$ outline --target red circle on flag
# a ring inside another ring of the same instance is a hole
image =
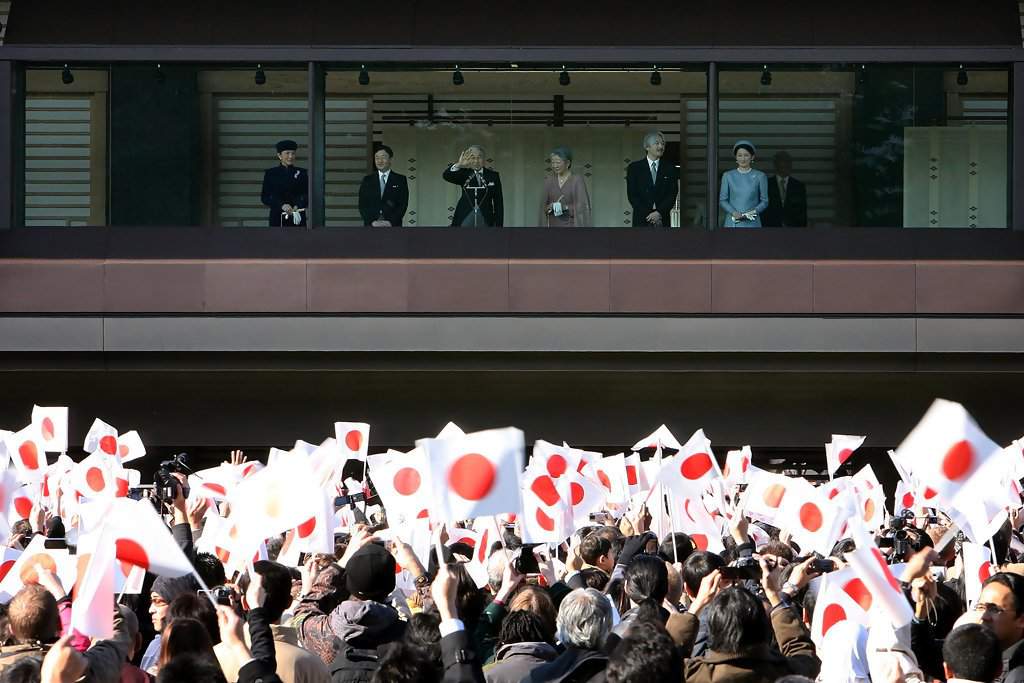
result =
[[[627,482],[630,486],[634,486],[638,485],[638,480],[636,466],[632,465],[626,465]]]
[[[968,440],[961,440],[953,445],[947,452],[944,457],[942,463],[942,472],[949,480],[956,481],[961,479],[971,471],[975,458],[973,447]]]
[[[690,536],[696,548],[701,551],[706,551],[708,547],[708,538],[705,534],[695,533]]]
[[[421,484],[421,478],[419,473],[415,468],[409,467],[403,467],[396,472],[393,479],[393,486],[398,493],[404,496],[408,496],[414,494],[419,488]]]
[[[138,543],[130,539],[124,538],[118,538],[115,543],[115,555],[117,559],[148,570],[150,565],[150,561],[146,552]]]
[[[27,519],[31,513],[33,505],[31,500],[25,496],[19,496],[15,498],[14,503],[15,510],[21,519]]]
[[[538,508],[536,511],[536,521],[541,528],[547,531],[554,531],[555,525],[554,520],[547,515],[544,511]]]
[[[55,437],[55,429],[53,421],[50,417],[44,417],[41,424],[41,430],[44,441],[52,441]]]
[[[746,472],[748,469],[750,464],[750,460],[745,455],[742,459],[741,470],[742,472]]]
[[[830,500],[835,498],[840,492],[838,488],[834,488],[829,492],[828,497]]]
[[[315,516],[298,526],[297,529],[297,533],[300,538],[307,538],[312,534],[316,526],[316,520]]]
[[[600,482],[608,491],[612,491],[612,487],[609,476],[603,471],[599,470],[597,472],[597,476]]]
[[[496,469],[489,459],[478,453],[471,453],[462,456],[453,464],[448,474],[448,483],[455,493],[466,500],[475,501],[483,499],[490,493],[494,486],[497,474]]]
[[[902,591],[900,583],[893,575],[885,559],[877,548],[871,548],[871,552],[878,565],[881,572],[884,576],[889,584],[895,591],[900,592]]]
[[[786,489],[784,485],[780,484],[772,484],[765,489],[762,495],[763,502],[770,507],[775,508],[779,507],[786,493]]]
[[[429,516],[429,512],[427,509],[423,509],[417,514],[416,519],[427,519]]]
[[[839,604],[833,603],[827,606],[823,612],[822,627],[822,637],[838,622],[846,620],[847,616],[844,609]]]
[[[583,501],[585,494],[583,486],[577,483],[573,482],[570,487],[571,491],[572,505],[577,506]]]
[[[872,602],[872,596],[860,578],[854,578],[844,584],[842,588],[845,593],[866,611],[870,609]]]
[[[116,480],[116,486],[115,497],[125,497],[128,495],[130,488],[128,479],[118,478]]]
[[[560,498],[550,477],[542,475],[534,479],[530,487],[531,491],[535,494],[548,506],[553,506],[559,502]]]
[[[905,492],[902,498],[902,504],[905,509],[909,509],[913,507],[914,503],[914,495],[910,492]]]
[[[556,453],[549,457],[546,464],[546,469],[551,477],[558,478],[567,471],[567,464],[564,457]]]
[[[345,443],[348,449],[354,452],[360,451],[362,444],[362,433],[357,430],[351,430],[346,433],[345,439]]]
[[[98,492],[103,491],[105,487],[105,480],[103,472],[97,467],[93,466],[88,468],[85,476],[85,480],[87,484],[93,491]]]
[[[978,576],[981,583],[984,583],[987,579],[991,577],[992,573],[992,566],[988,563],[983,563],[979,568]]]
[[[118,449],[118,453],[119,457],[124,458],[130,454],[130,450],[128,444],[119,444]]]
[[[923,495],[926,500],[930,500],[935,498],[939,493],[930,487],[926,487],[923,493]]]
[[[810,501],[802,505],[799,511],[799,519],[803,527],[810,532],[816,532],[822,527],[823,521],[823,517],[822,512],[818,506]]]
[[[0,581],[2,581],[6,576],[17,560],[11,559],[12,560],[7,560],[0,564]]]
[[[710,456],[706,453],[696,453],[686,458],[680,465],[680,472],[685,479],[695,480],[699,479],[704,475],[712,468],[712,462]]]
[[[226,491],[225,487],[221,485],[216,483],[209,482],[202,485],[209,490],[222,496],[226,495]]]
[[[38,458],[38,450],[36,444],[32,441],[25,441],[19,446],[18,451],[22,463],[25,468],[31,470],[38,469],[39,465]]]
[[[864,521],[870,521],[874,517],[876,508],[875,502],[871,499],[865,500],[864,506],[863,517]]]
[[[844,464],[853,454],[853,450],[848,448],[844,448],[839,452],[838,456],[838,460],[840,465]]]
[[[689,510],[689,506],[693,499],[688,498],[684,500],[684,512],[691,521],[692,522],[696,523],[695,519]]]
[[[102,451],[110,455],[115,455],[117,451],[117,442],[115,436],[108,435],[101,438],[99,442],[99,446]]]

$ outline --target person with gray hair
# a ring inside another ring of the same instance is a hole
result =
[[[481,227],[490,226],[499,227],[503,225],[503,200],[501,183],[499,174],[492,169],[484,167],[486,155],[482,146],[474,144],[466,148],[455,163],[445,169],[443,176],[444,180],[461,187],[462,192],[453,214],[451,226]]]
[[[552,661],[534,668],[522,681],[532,683],[570,680],[583,682],[588,681],[596,682],[604,680],[604,673],[608,660],[603,648],[612,628],[612,616],[611,605],[605,595],[592,588],[574,590],[564,597],[559,607],[556,622],[557,638],[566,650]]]
[[[543,197],[541,203],[541,225],[548,227],[584,227],[592,225],[592,210],[590,198],[583,178],[572,173],[573,154],[569,147],[559,146],[550,152],[549,159],[551,174],[545,178],[543,186]]]
[[[658,227],[669,225],[670,212],[674,207],[679,189],[679,175],[675,164],[663,159],[666,148],[665,135],[659,131],[653,131],[646,134],[643,139],[645,158],[630,163],[627,169],[627,196],[632,208],[632,226]]]

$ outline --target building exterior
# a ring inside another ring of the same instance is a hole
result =
[[[756,455],[788,463],[819,462],[829,433],[866,433],[870,454],[895,446],[936,395],[963,401],[995,439],[1006,442],[1021,435],[1024,322],[1024,52],[1018,3],[907,0],[897,3],[744,3],[698,0],[632,8],[604,0],[560,3],[557,11],[532,0],[468,9],[408,0],[378,6],[316,0],[285,8],[278,3],[182,0],[156,9],[145,3],[12,0],[0,48],[0,234],[0,427],[20,428],[32,403],[72,406],[72,441],[80,442],[93,416],[137,430],[154,453],[182,449],[213,457],[234,446],[255,449],[324,437],[335,419],[368,420],[373,448],[407,448],[451,419],[468,429],[514,424],[538,437],[616,452],[665,421],[681,436],[701,426],[721,446],[752,445]],[[737,140],[749,140],[778,197],[774,160],[783,151],[806,189],[805,218],[776,219],[799,227],[724,228],[719,186]],[[448,227],[462,190],[441,177],[469,144],[481,144],[504,189],[504,227]],[[663,227],[634,227],[625,180],[627,164],[644,158],[643,137],[655,129],[665,136],[664,163],[679,170],[678,198]],[[306,226],[270,227],[260,197],[262,170],[276,165],[274,143],[293,138],[308,176]],[[547,228],[541,193],[552,147],[568,146],[593,202],[593,227]],[[409,178],[405,227],[363,227],[357,204],[359,184],[383,144],[395,150],[393,169]]]

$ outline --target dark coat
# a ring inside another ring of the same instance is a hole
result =
[[[605,679],[605,670],[608,660],[604,652],[570,647],[553,660],[534,668],[522,679],[521,683],[566,683],[570,681],[574,683],[603,683]]]
[[[282,225],[282,206],[287,203],[296,208],[307,208],[308,200],[308,175],[305,169],[295,166],[280,165],[266,170],[264,176],[261,195],[261,200],[263,204],[269,207],[269,226],[278,227]],[[301,212],[299,225],[306,225],[306,212]],[[295,225],[289,221],[288,225]]]
[[[389,221],[392,226],[401,226],[408,207],[409,191],[407,177],[392,170],[389,173],[387,183],[383,196],[381,196],[379,174],[377,170],[364,177],[359,190],[359,209],[364,225],[370,226],[373,221],[380,219]]]
[[[484,670],[487,683],[518,683],[535,668],[556,658],[558,654],[557,650],[547,643],[539,642],[522,642],[502,646],[497,651],[494,664]]]
[[[477,193],[481,213],[487,226],[503,226],[503,199],[501,183],[499,174],[491,169],[485,167],[481,172],[485,189]],[[461,226],[464,220],[472,211],[474,204],[474,193],[466,187],[479,186],[472,171],[464,168],[453,170],[450,166],[445,169],[443,176],[444,180],[463,188],[462,193],[454,212],[451,226]]]
[[[679,189],[679,175],[676,166],[663,158],[658,163],[657,183],[652,183],[650,166],[646,156],[629,164],[627,168],[627,197],[632,208],[633,226],[650,226],[645,217],[656,209],[661,215],[663,226],[670,226],[670,212],[674,208]]]
[[[763,227],[807,227],[807,202],[806,185],[790,175],[787,185],[785,204],[782,204],[778,184],[778,177],[773,175],[768,178],[768,190],[769,206],[761,215]]]

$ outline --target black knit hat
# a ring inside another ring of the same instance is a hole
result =
[[[279,141],[276,145],[276,150],[279,154],[284,151],[296,151],[298,148],[298,144],[293,140],[287,139]]]
[[[395,558],[382,546],[371,542],[356,552],[348,562],[345,568],[347,589],[356,599],[382,601],[395,589]]]

